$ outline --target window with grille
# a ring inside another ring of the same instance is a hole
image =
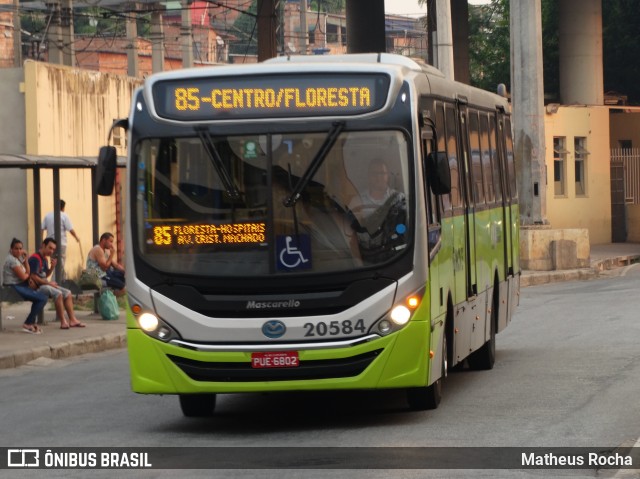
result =
[[[576,196],[587,196],[587,191],[586,175],[587,173],[587,158],[589,153],[586,147],[587,140],[586,137],[574,137],[574,150],[575,172],[575,192]]]
[[[554,137],[553,141],[554,161],[554,196],[566,196],[566,157],[567,159],[566,141],[566,137]]]

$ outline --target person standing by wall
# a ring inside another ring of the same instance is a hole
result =
[[[61,283],[66,279],[65,266],[66,260],[67,238],[67,232],[71,234],[79,244],[80,240],[74,229],[71,220],[65,211],[66,202],[61,199],[60,202],[60,229],[61,237],[59,240],[60,244],[58,250],[58,259],[61,265],[61,278],[54,278]],[[45,238],[55,238],[54,212],[48,212],[43,219],[41,228],[45,234]]]

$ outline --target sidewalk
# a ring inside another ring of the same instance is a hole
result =
[[[590,249],[590,268],[586,268],[570,270],[546,271],[531,271],[523,270],[521,277],[521,287],[524,287],[562,281],[588,280],[597,277],[601,272],[625,266],[636,262],[640,262],[640,243],[611,243],[603,245],[592,245]]]
[[[45,309],[44,316],[45,324],[41,326],[44,333],[37,335],[24,333],[21,326],[29,312],[31,306],[30,302],[12,304],[4,302],[2,309],[4,330],[0,332],[0,369],[12,368],[24,365],[36,359],[45,364],[46,359],[53,360],[116,348],[126,347],[126,327],[125,312],[121,310],[119,319],[114,321],[104,321],[99,314],[88,311],[77,310],[76,315],[79,320],[86,324],[86,328],[73,328],[62,330],[59,322],[55,322],[55,312],[50,301]]]
[[[88,326],[84,328],[73,328],[61,331],[59,322],[53,322],[55,315],[49,303],[45,311],[45,320],[47,324],[43,326],[43,334],[39,335],[22,333],[22,324],[32,303],[24,302],[16,304],[4,303],[2,309],[4,330],[0,332],[0,369],[13,368],[27,364],[35,360],[34,364],[46,364],[47,360],[53,360],[116,348],[126,347],[126,327],[125,312],[121,310],[119,319],[115,321],[105,321],[97,314],[90,311],[76,311],[77,317]],[[521,278],[521,287],[560,281],[569,281],[596,278],[600,272],[624,266],[640,260],[640,244],[622,243],[591,246],[591,268],[562,271],[523,271]]]

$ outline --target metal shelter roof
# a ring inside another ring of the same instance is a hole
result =
[[[6,154],[0,153],[0,168],[18,168],[22,169],[45,168],[95,168],[97,165],[97,156],[93,157],[80,156],[68,157],[63,157],[44,155]],[[117,162],[118,167],[124,167],[126,164],[126,157],[118,157]]]

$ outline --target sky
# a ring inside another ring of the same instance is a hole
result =
[[[385,0],[385,12],[389,14],[396,14],[416,16],[421,16],[427,14],[426,6],[418,6],[418,0]],[[489,0],[469,0],[469,4],[475,4],[488,3]]]

